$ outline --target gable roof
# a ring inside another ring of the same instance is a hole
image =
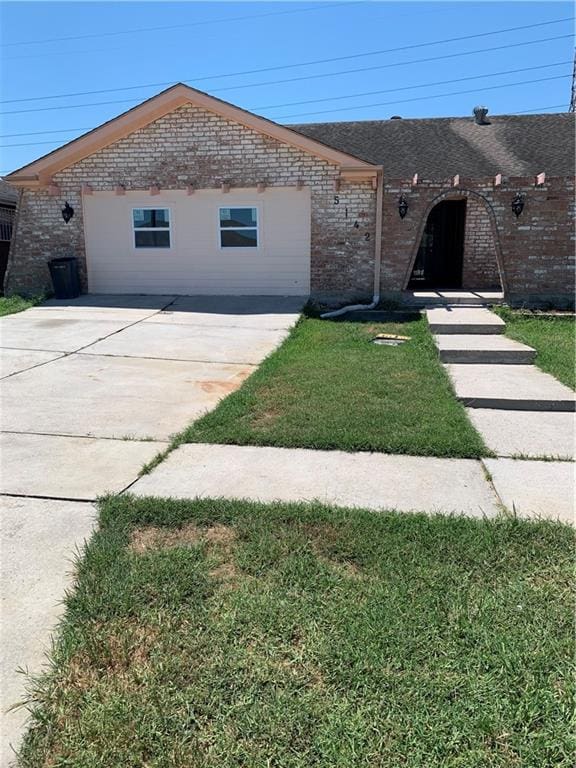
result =
[[[488,116],[489,124],[480,126],[470,117],[419,119],[398,119],[292,125],[293,129],[311,138],[319,139],[342,151],[349,152],[363,159],[383,166],[385,178],[407,178],[418,172],[420,179],[442,179],[459,174],[464,177],[486,177],[501,173],[508,176],[529,176],[544,172],[549,176],[572,176],[575,168],[575,115],[568,113],[549,114]]]
[[[328,145],[318,139],[309,137],[265,118],[261,117],[181,83],[178,83],[76,139],[7,175],[6,180],[18,186],[33,186],[46,183],[53,174],[91,155],[97,151],[142,128],[181,106],[191,104],[209,111],[339,166],[343,172],[365,172],[370,176],[375,175],[377,170],[370,161],[360,159],[352,154]]]

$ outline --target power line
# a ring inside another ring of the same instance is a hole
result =
[[[90,131],[94,128],[81,128],[73,127],[75,128],[59,129],[44,131],[40,131],[19,133],[7,134],[0,135],[0,138],[7,138],[27,136],[42,135],[57,133],[65,133],[77,131]]]
[[[60,56],[65,56],[69,58],[76,56],[84,57],[88,55],[93,54],[120,52],[126,53],[126,46],[119,47],[110,47],[98,49],[87,49],[71,51],[69,50],[45,51],[41,53],[13,56],[6,56],[2,54],[1,60],[3,65],[7,62],[34,59],[45,59],[49,57]]]
[[[492,77],[550,68],[561,66],[572,63],[570,60],[556,63],[523,68],[492,73],[485,73],[481,75],[471,76],[408,86],[403,86],[395,88],[336,96],[273,105],[265,105],[251,108],[251,111],[269,109],[330,101],[341,100],[379,94],[396,92],[420,88],[437,86],[484,78],[485,77]]]
[[[471,90],[466,90],[411,98],[400,100],[367,105],[358,105],[351,107],[346,107],[280,116],[278,119],[285,119],[305,116],[370,108],[374,107],[395,105],[417,101],[430,100],[454,95],[458,95],[505,88],[550,81],[570,77],[569,74],[546,78],[542,78],[531,80],[476,88]],[[59,143],[54,141],[45,141],[41,142],[30,142],[0,145],[0,148],[27,146],[38,146]],[[411,86],[407,88],[430,87],[441,83],[431,83],[417,86]],[[443,81],[443,83],[454,82],[459,82],[462,80],[477,79],[475,78],[463,78],[453,81]],[[543,67],[525,68],[528,69],[539,69],[557,65],[544,65]],[[547,109],[558,108],[563,105],[558,105],[541,109]],[[494,73],[493,77],[499,74],[509,74],[507,73]],[[393,91],[406,89],[390,89]]]
[[[83,48],[82,50],[72,51],[67,50],[47,51],[40,53],[6,57],[6,56],[1,57],[3,62],[26,59],[37,58],[42,58],[56,56],[66,56],[68,57],[77,55],[82,56],[93,54],[121,51],[125,52],[125,47],[116,47],[112,48],[108,47],[99,49],[89,49]],[[354,2],[341,2],[336,4],[338,7],[351,5],[362,6],[367,8],[375,3],[368,0],[368,2],[357,0]],[[419,11],[419,16],[433,14],[437,16],[438,10],[428,10],[426,11]],[[395,14],[394,20],[413,16],[412,12],[404,14]],[[322,9],[332,7],[322,2]],[[179,29],[183,25],[177,25]]]
[[[327,78],[341,75],[392,68],[409,65],[456,58],[499,50],[515,48],[572,37],[573,35],[569,34],[517,43],[509,44],[459,53],[424,58],[403,62],[391,63],[336,72],[301,76],[274,81],[270,81],[213,89],[212,93],[281,84],[306,80]],[[140,103],[141,99],[122,99],[118,100],[72,105],[65,105],[19,110],[13,110],[1,113],[2,115],[19,114],[69,109],[119,104],[135,104]]]
[[[324,74],[309,75],[280,80],[234,86],[228,86],[224,88],[213,89],[210,93],[219,93],[223,91],[236,90],[295,82],[349,74],[393,68],[409,65],[434,62],[435,61],[451,59],[472,55],[500,50],[508,50],[512,48],[520,47],[567,38],[572,38],[572,34],[534,40],[508,44],[458,53],[429,57],[407,61],[346,70]]]
[[[69,105],[63,105],[51,107],[45,107],[34,109],[14,110],[0,113],[2,116],[6,115],[32,113],[48,111],[59,111],[67,109],[73,109],[86,107],[110,105],[121,104],[136,104],[141,102],[141,99],[122,99],[120,100],[98,102],[93,102],[85,104]]]
[[[458,91],[427,96],[414,97],[397,101],[383,102],[373,104],[357,105],[353,107],[345,107],[327,110],[316,111],[278,116],[275,120],[281,120],[299,117],[360,109],[365,109],[413,102],[464,94],[475,93],[479,91],[486,91],[538,83],[568,78],[572,74],[564,75],[550,77],[493,86],[481,87],[469,90]]]
[[[59,56],[83,56],[91,54],[125,51],[125,47],[108,47],[99,49],[83,49],[75,51],[64,50],[50,51],[45,51],[41,53],[6,57],[2,57],[3,62],[26,59]],[[371,0],[365,1],[358,0],[350,2],[340,2],[335,4],[338,8],[350,5],[360,6],[367,8],[374,4]],[[433,14],[438,17],[438,10],[421,10],[418,15],[420,16]],[[412,17],[413,13],[409,12],[404,14],[395,14],[394,21],[407,17]],[[332,7],[323,1],[322,8],[314,8],[309,10],[321,10]],[[230,21],[230,19],[216,20],[216,23],[226,21]],[[178,25],[178,29],[185,28],[183,25]],[[147,29],[143,29],[144,32],[151,31]],[[132,30],[133,33],[139,30]],[[295,13],[301,11],[292,11]],[[18,43],[21,45],[25,43]]]
[[[13,47],[23,45],[39,44],[105,37],[111,37],[132,34],[162,31],[233,22],[276,16],[315,11],[358,4],[357,2],[339,2],[330,4],[319,3],[312,7],[270,12],[217,19],[192,22],[190,23],[125,30],[117,30],[108,32],[96,33],[38,40],[21,41],[1,44],[0,47]]]
[[[575,17],[570,17],[561,19],[534,24],[457,37],[368,52],[290,64],[216,75],[185,79],[181,82],[197,82],[282,70],[355,59],[428,47],[478,38],[539,27],[571,21]],[[125,91],[153,87],[164,87],[170,85],[175,81],[166,81],[139,85],[61,94],[45,96],[0,100],[0,104],[16,103],[54,99]]]
[[[551,105],[543,107],[537,107],[525,110],[523,110],[512,113],[513,115],[528,114],[538,114],[539,112],[543,112],[548,110],[565,108],[565,103],[563,104],[555,105]]]
[[[396,88],[334,96],[329,97],[277,104],[256,106],[248,108],[251,111],[274,109],[305,104],[327,102],[360,97],[415,89],[443,85],[488,77],[494,77],[523,72],[556,67],[571,63],[571,61],[564,61],[555,63],[503,71],[492,73],[484,73],[480,75],[466,77],[400,87]],[[45,132],[35,132],[31,134],[9,134],[1,136],[0,138],[16,137],[28,135],[38,135]],[[70,132],[78,130],[93,130],[89,129],[72,128],[67,130],[62,128],[60,131],[49,131],[45,133],[60,132]]]
[[[31,142],[8,144],[0,145],[0,148],[19,147],[31,146],[54,145],[58,145],[61,143],[54,139],[52,140],[36,142]],[[69,140],[64,142],[65,143],[74,140],[72,139]]]

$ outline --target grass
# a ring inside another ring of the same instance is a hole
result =
[[[33,726],[25,741],[20,765],[26,768],[77,766],[84,768],[237,768],[267,766],[278,768],[532,768],[572,766],[575,742],[570,725],[573,651],[571,578],[574,537],[572,530],[557,523],[414,516],[291,505],[264,505],[216,500],[177,501],[115,497],[101,504],[101,524],[79,565],[76,589],[67,599],[67,610],[49,674],[36,683]]]
[[[0,297],[0,316],[3,316],[23,311],[42,302],[44,297],[25,298],[17,295],[7,297]]]
[[[416,315],[413,321],[401,323],[330,322],[312,318],[301,319],[288,338],[237,391],[220,403],[216,409],[194,423],[180,437],[178,441],[244,444],[442,456],[475,457],[489,454],[479,435],[468,420],[464,409],[455,397],[424,319]],[[409,336],[411,340],[398,347],[381,346],[370,343],[372,338],[382,332]]]
[[[506,308],[499,308],[498,313],[506,323],[506,335],[536,349],[537,353],[535,362],[537,366],[571,388],[576,390],[576,322],[574,316],[546,315],[524,311],[516,311]]]

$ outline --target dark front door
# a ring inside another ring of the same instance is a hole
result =
[[[429,214],[418,252],[409,284],[409,288],[459,288],[462,284],[463,257],[466,208],[466,200],[451,200],[438,203]]]

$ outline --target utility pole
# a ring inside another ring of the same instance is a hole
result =
[[[573,70],[571,92],[571,97],[569,111],[573,113],[576,112],[576,50],[575,50]]]

